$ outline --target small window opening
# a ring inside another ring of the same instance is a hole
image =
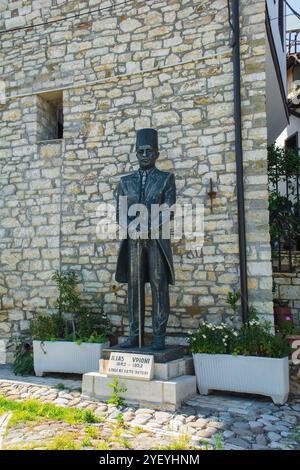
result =
[[[289,149],[294,150],[297,154],[298,152],[298,132],[297,132],[285,140],[285,147]]]
[[[62,91],[57,91],[53,92],[48,92],[37,95],[37,141],[54,140],[63,138],[63,95]]]

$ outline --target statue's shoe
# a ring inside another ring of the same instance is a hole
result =
[[[154,337],[154,339],[151,345],[151,349],[155,351],[162,350],[166,349],[165,348],[165,338],[163,337]]]
[[[119,348],[124,348],[124,349],[128,348],[137,347],[139,344],[138,336],[129,336],[126,340],[119,345],[121,347]]]

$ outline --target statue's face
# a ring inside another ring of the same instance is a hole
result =
[[[154,167],[155,165],[156,160],[159,156],[159,152],[154,148],[150,145],[144,145],[146,146],[141,146],[137,148],[137,153],[136,153],[139,163],[141,169],[150,169]]]

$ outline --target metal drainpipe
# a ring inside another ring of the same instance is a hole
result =
[[[243,172],[242,118],[241,111],[241,81],[240,58],[240,34],[239,11],[239,0],[233,0],[232,22],[233,38],[233,67],[234,89],[234,108],[235,130],[235,143],[236,163],[237,185],[238,226],[239,242],[240,283],[242,320],[244,324],[248,321],[248,297],[247,274],[246,238],[245,223],[244,189]]]

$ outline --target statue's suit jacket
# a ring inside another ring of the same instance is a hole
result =
[[[151,204],[166,204],[171,207],[176,201],[176,190],[174,174],[167,172],[160,171],[155,167],[150,173],[147,178],[144,193],[144,203],[148,210],[148,214],[151,215]],[[131,205],[140,203],[141,177],[139,170],[121,178],[116,194],[117,202],[117,223],[119,223],[119,209],[120,205],[119,200],[120,196],[127,196],[128,210]],[[121,243],[119,251],[115,279],[121,283],[128,283],[128,239],[124,239]],[[168,267],[168,284],[174,284],[175,279],[170,239],[159,238],[151,241],[151,243],[158,243],[160,247],[162,255],[165,259]],[[133,220],[127,216],[127,225]],[[145,282],[150,281],[146,276]]]

